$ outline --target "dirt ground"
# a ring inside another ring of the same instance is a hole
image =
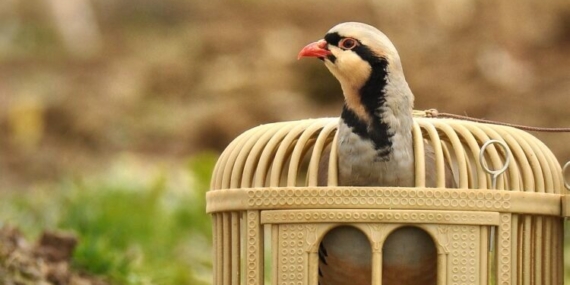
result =
[[[71,257],[77,241],[72,235],[54,232],[44,232],[36,243],[31,243],[25,239],[21,232],[16,227],[4,226],[0,230],[0,283],[6,285],[104,285],[109,284],[102,280],[75,272],[70,267]]]

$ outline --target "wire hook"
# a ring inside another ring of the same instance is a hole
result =
[[[486,142],[481,148],[479,155],[479,160],[482,167],[490,176],[491,174],[491,179],[492,189],[496,189],[496,185],[498,176],[505,172],[510,164],[511,154],[509,147],[502,141],[497,140],[493,139]],[[501,146],[506,154],[505,164],[499,169],[495,170],[490,169],[487,164],[484,155],[487,147],[492,144],[497,144]]]
[[[491,179],[492,189],[496,189],[498,176],[505,172],[508,167],[510,163],[511,153],[506,143],[495,139],[491,139],[482,145],[479,155],[479,160],[481,165],[485,172],[491,175]],[[487,164],[484,155],[487,147],[492,144],[496,144],[500,145],[503,149],[506,155],[505,163],[500,169],[494,170],[490,169]],[[490,229],[489,244],[489,251],[494,252],[495,234],[496,229],[493,225]]]

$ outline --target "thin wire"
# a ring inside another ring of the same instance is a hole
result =
[[[441,113],[436,109],[430,109],[424,111],[425,117],[438,118],[449,118],[465,120],[482,123],[500,125],[512,127],[527,131],[546,132],[570,132],[570,128],[564,127],[549,128],[543,127],[535,127],[496,121],[484,119],[474,118],[466,116],[448,113]]]

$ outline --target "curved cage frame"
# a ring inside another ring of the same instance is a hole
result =
[[[469,284],[562,284],[562,219],[568,212],[561,167],[551,151],[540,141],[528,133],[514,128],[449,119],[414,118],[413,137],[415,156],[415,187],[356,187],[338,186],[336,147],[338,118],[323,118],[263,125],[247,131],[234,140],[221,155],[213,173],[211,188],[207,195],[207,211],[213,215],[214,239],[214,284],[260,284],[264,282],[264,264],[267,258],[272,262],[271,279],[274,284],[317,284],[318,244],[329,228],[340,225],[353,225],[362,229],[373,243],[373,268],[379,268],[381,245],[391,229],[404,225],[419,226],[434,237],[438,251],[438,284],[453,284],[460,279]],[[436,188],[426,187],[426,166],[423,142],[428,142],[435,151]],[[457,188],[445,188],[446,164],[451,166]],[[482,161],[492,170],[502,168],[509,159],[507,170],[494,178],[481,165]],[[490,230],[497,228],[497,236],[491,236],[491,243],[497,244],[495,253],[487,254]],[[453,262],[478,263],[474,271],[454,266]],[[467,252],[456,251],[451,246],[458,245],[476,248]],[[327,186],[318,186],[323,170],[327,173]],[[490,143],[482,153],[481,147],[491,140],[496,140],[509,148]],[[373,273],[373,285],[381,284],[380,273]],[[272,257],[263,257],[269,247]],[[328,164],[323,167],[323,157],[328,157]],[[456,260],[452,259],[457,255],[466,255]],[[294,267],[298,260],[304,266]],[[461,240],[464,235],[471,239]]]

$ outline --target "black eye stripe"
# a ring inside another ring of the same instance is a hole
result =
[[[324,38],[327,43],[332,45],[335,46],[340,47],[340,43],[342,39],[348,38],[350,37],[344,37],[337,33],[338,32],[332,32],[334,33],[330,33],[326,34]],[[362,44],[358,39],[352,38],[356,43],[356,45],[360,45]]]
[[[364,60],[368,62],[373,66],[380,64],[381,66],[387,64],[386,59],[382,57],[375,54],[369,47],[364,45],[357,39],[352,38],[358,43],[352,50],[360,56]],[[335,46],[339,47],[339,42],[346,37],[341,36],[338,32],[333,32],[325,35],[324,39],[328,43]]]
[[[324,38],[326,42],[332,45],[337,46],[338,46],[338,44],[343,37],[341,37],[338,33],[334,32],[335,33],[330,33],[326,34]]]

